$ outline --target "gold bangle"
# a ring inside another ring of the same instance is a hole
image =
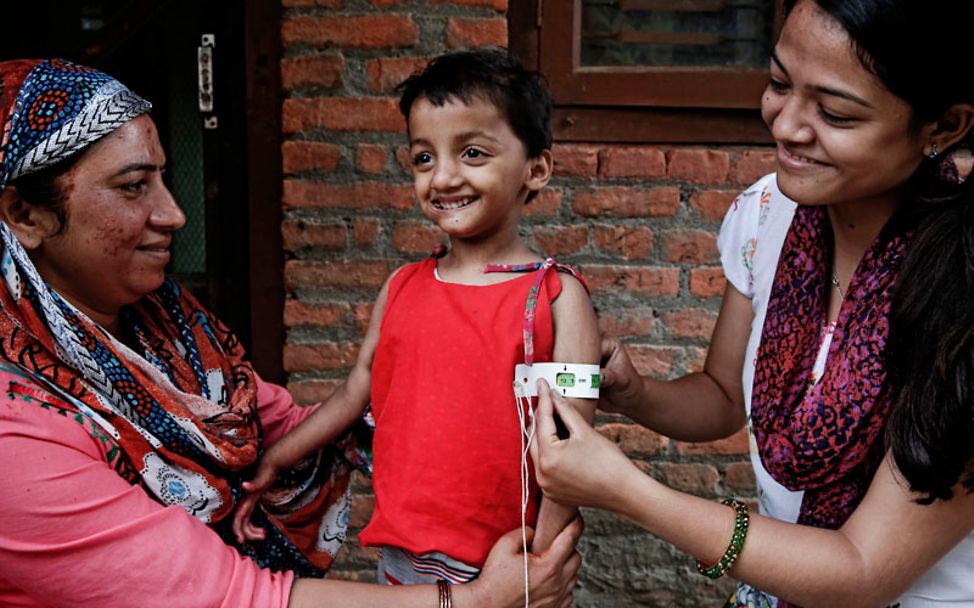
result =
[[[733,508],[735,512],[735,525],[731,540],[722,557],[712,566],[708,567],[697,560],[697,568],[699,573],[711,579],[717,579],[723,577],[732,567],[740,555],[747,535],[749,524],[749,508],[745,503],[731,498],[725,498],[720,502]]]
[[[438,608],[453,608],[452,601],[451,585],[446,581],[441,579],[437,580],[438,598]]]

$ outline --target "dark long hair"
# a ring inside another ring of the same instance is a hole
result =
[[[974,453],[974,175],[970,181],[958,179],[948,155],[959,147],[970,147],[971,134],[936,160],[925,160],[911,181],[912,198],[903,211],[916,217],[917,231],[899,275],[893,297],[886,363],[893,404],[887,427],[887,442],[898,468],[923,503],[950,498],[959,480],[968,491],[974,491],[974,473],[971,466]],[[878,77],[887,89],[911,106],[913,128],[938,120],[955,104],[974,103],[974,80],[968,75],[969,31],[974,21],[974,0],[813,0],[845,29],[863,66]],[[785,10],[792,10],[797,0],[785,0]]]
[[[923,503],[952,498],[952,489],[960,479],[969,492],[974,490],[974,474],[970,466],[974,441],[974,205],[969,196],[955,201],[939,203],[939,207],[922,221],[900,273],[893,299],[886,356],[889,387],[894,398],[887,429],[887,438],[897,466],[914,491],[924,494]]]

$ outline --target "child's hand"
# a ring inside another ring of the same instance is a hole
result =
[[[271,487],[278,475],[278,470],[265,455],[258,465],[255,475],[252,480],[243,482],[242,487],[248,494],[240,500],[234,513],[232,527],[238,543],[260,540],[264,540],[266,534],[265,530],[253,524],[251,517],[252,513],[262,495]]]
[[[642,383],[642,378],[635,368],[624,345],[615,337],[603,337],[601,344],[603,369],[600,390],[599,409],[608,412],[626,414],[634,405],[638,405],[640,398],[639,394]]]

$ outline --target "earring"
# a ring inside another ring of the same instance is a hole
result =
[[[931,145],[931,149],[927,157],[931,160],[936,160],[939,154],[936,143],[932,143]]]

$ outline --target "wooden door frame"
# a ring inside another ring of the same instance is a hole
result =
[[[244,46],[245,60],[247,172],[246,180],[249,238],[250,360],[264,379],[279,383],[284,382],[283,351],[285,336],[283,321],[284,295],[282,238],[280,229],[282,218],[281,98],[282,92],[280,69],[281,47],[280,34],[281,2],[244,2]]]

